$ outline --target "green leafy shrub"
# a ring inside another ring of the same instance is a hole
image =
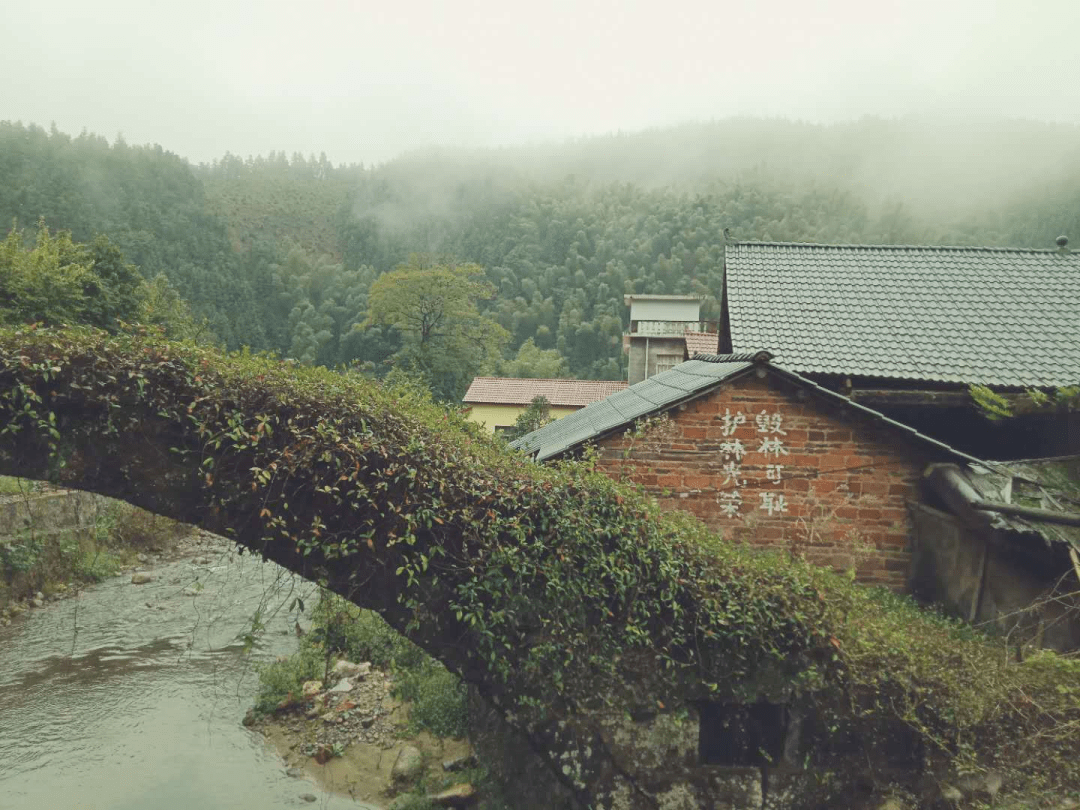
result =
[[[397,797],[391,805],[390,810],[431,810],[435,807],[434,803],[423,794],[413,793],[408,793]]]
[[[255,701],[255,710],[266,713],[272,712],[291,694],[295,699],[300,696],[303,683],[309,680],[319,680],[323,677],[324,667],[321,650],[313,644],[302,644],[300,650],[294,655],[266,665],[259,670],[259,686]]]
[[[415,731],[425,730],[439,737],[463,738],[468,732],[467,695],[465,684],[458,677],[436,661],[430,659],[419,667],[399,673],[395,685],[395,693],[403,700],[410,702],[409,721]]]
[[[124,568],[126,561],[123,557],[108,549],[95,546],[88,548],[80,548],[78,553],[73,562],[72,572],[75,577],[84,582],[100,582],[119,573]]]
[[[11,539],[0,543],[0,562],[8,576],[29,572],[39,563],[45,550],[43,541],[40,536],[32,532],[25,531]]]
[[[74,530],[47,534],[27,530],[12,540],[0,543],[0,573],[9,583],[18,576],[23,596],[35,590],[51,591],[55,584],[73,579],[84,582],[98,582],[119,572],[125,561],[122,553],[108,548],[99,525],[96,530]]]
[[[238,542],[359,601],[378,606],[394,627],[500,692],[522,722],[544,722],[579,712],[607,688],[617,706],[633,702],[608,688],[646,668],[653,695],[685,694],[687,684],[720,694],[767,671],[801,685],[827,716],[827,727],[848,738],[869,739],[903,726],[935,760],[967,769],[1004,768],[1042,780],[1061,791],[1080,789],[1080,710],[1064,666],[1025,667],[1000,643],[811,565],[729,544],[683,513],[662,511],[654,500],[577,461],[537,467],[441,408],[401,398],[365,380],[241,353],[231,355],[138,333],[110,338],[96,331],[0,330],[0,462],[68,483],[152,503],[174,515],[196,513],[207,526],[234,531]],[[356,632],[345,618],[327,626],[326,647],[400,660],[373,625]],[[149,440],[134,445],[122,439],[129,430]],[[124,469],[114,477],[100,458]]]
[[[369,662],[382,669],[410,669],[421,665],[428,657],[422,650],[391,627],[375,612],[362,609],[333,594],[324,591],[312,615],[312,635],[315,640],[329,645],[331,653],[336,653],[353,662]]]

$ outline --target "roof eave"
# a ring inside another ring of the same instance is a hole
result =
[[[772,372],[822,398],[861,414],[890,427],[948,457],[993,468],[997,466],[994,462],[981,459],[956,449],[945,443],[921,433],[907,425],[817,384],[796,373],[771,364],[759,357],[768,357],[768,352],[756,353],[755,362],[708,386],[658,407],[648,415],[664,413],[711,393],[724,384],[735,382],[753,371],[760,369]],[[544,456],[540,455],[540,447],[530,453],[540,462],[561,457],[590,442],[599,441],[627,428],[643,415],[638,415],[591,436],[561,448]]]
[[[711,393],[721,386],[737,380],[755,370],[756,366],[750,365],[745,368],[734,372],[729,376],[718,380],[713,384],[693,392],[687,392],[686,396],[658,406],[647,414],[639,415],[628,419],[587,438],[583,439],[544,456],[540,456],[540,447],[527,453],[540,462],[560,458],[580,447],[606,438],[624,430],[646,415],[652,415],[665,413]]]

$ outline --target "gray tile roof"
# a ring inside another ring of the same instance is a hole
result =
[[[764,348],[774,353],[784,368],[804,374],[824,373],[922,381],[1014,387],[1055,387],[1080,383],[1080,253],[990,248],[847,246],[743,242],[726,246],[726,293],[733,350]]]
[[[961,452],[906,425],[785,369],[769,363],[771,355],[765,351],[728,354],[698,354],[692,359],[546,425],[511,443],[512,447],[534,455],[537,461],[545,460],[618,429],[629,427],[635,419],[662,411],[677,404],[707,393],[724,382],[735,379],[756,365],[763,366],[824,398],[834,401],[849,409],[878,420],[945,455],[988,466],[987,462]]]
[[[542,461],[618,428],[629,425],[636,419],[705,392],[753,366],[753,354],[726,362],[715,362],[707,360],[689,360],[553,422],[511,443],[511,447],[536,455],[537,460]]]

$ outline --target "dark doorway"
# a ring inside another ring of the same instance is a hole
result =
[[[699,761],[703,764],[738,766],[760,766],[778,763],[782,757],[787,729],[788,713],[785,705],[768,703],[742,704],[703,703],[699,705],[700,723],[699,746]]]

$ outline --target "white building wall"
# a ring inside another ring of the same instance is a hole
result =
[[[698,321],[700,313],[700,300],[631,300],[630,321]]]

